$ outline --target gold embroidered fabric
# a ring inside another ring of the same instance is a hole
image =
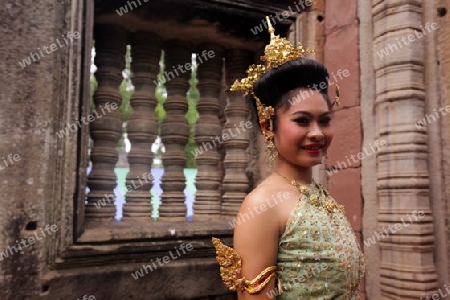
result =
[[[364,274],[364,260],[355,235],[347,219],[341,210],[335,205],[331,211],[326,205],[317,205],[322,201],[335,201],[321,185],[304,185],[299,188],[301,194],[286,224],[285,230],[279,240],[277,266],[277,277],[282,287],[276,300],[319,299],[326,299],[349,300],[359,299],[359,284]]]
[[[276,266],[272,266],[268,267],[252,280],[248,280],[241,276],[242,260],[239,254],[232,248],[224,244],[218,239],[213,237],[212,242],[216,249],[216,258],[220,266],[220,275],[226,287],[233,291],[246,291],[250,294],[255,294],[261,291],[270,281],[270,280],[276,276]]]

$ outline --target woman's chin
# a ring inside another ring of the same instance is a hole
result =
[[[322,163],[322,159],[304,159],[295,164],[297,165],[304,168],[309,168],[313,167]]]

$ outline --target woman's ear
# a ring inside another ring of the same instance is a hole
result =
[[[266,136],[271,133],[273,134],[273,120],[271,119],[264,119],[260,121],[261,129],[264,135]]]

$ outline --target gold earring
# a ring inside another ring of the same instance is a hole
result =
[[[278,153],[276,147],[274,143],[274,135],[272,131],[268,132],[270,133],[264,134],[266,142],[267,147],[265,151],[265,159],[271,171],[274,168],[275,162],[278,156]]]
[[[336,83],[335,88],[335,100],[332,105],[332,108],[334,105],[339,106],[340,104],[340,90],[338,85]]]

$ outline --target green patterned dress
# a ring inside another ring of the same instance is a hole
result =
[[[300,190],[302,194],[288,220],[285,231],[279,241],[277,272],[279,283],[278,300],[319,299],[359,299],[358,292],[359,283],[364,273],[364,264],[363,257],[350,224],[344,214],[336,208],[335,200],[318,184],[303,186]]]

